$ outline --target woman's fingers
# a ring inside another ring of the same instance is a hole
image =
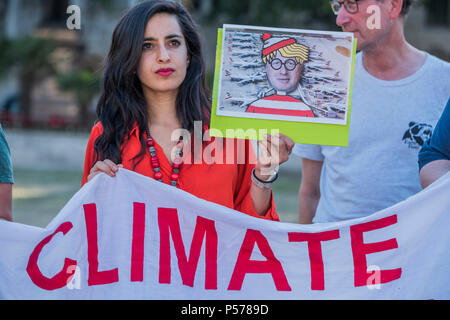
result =
[[[258,161],[255,167],[256,173],[260,178],[265,179],[269,178],[273,174],[274,170],[279,164],[279,158],[278,143],[276,138],[269,136],[265,136],[263,140],[259,141],[259,154]]]
[[[88,177],[88,181],[89,181],[98,174],[102,172],[107,174],[112,177],[114,177],[117,172],[119,168],[123,168],[122,164],[117,165],[109,159],[104,159],[106,160],[96,162],[94,166],[91,168],[90,173]]]
[[[266,140],[261,140],[263,141],[259,141],[258,146],[259,144],[259,154],[258,161],[264,166],[269,166],[271,161],[271,151],[270,142],[269,142]]]
[[[283,159],[285,159],[282,163],[288,160],[289,156],[292,152],[293,149],[295,145],[294,141],[290,138],[289,137],[282,134],[279,134],[280,146],[280,150],[282,150],[283,154]]]
[[[288,160],[293,148],[295,144],[292,139],[285,135],[281,134],[275,135],[265,135],[265,140],[260,142],[260,156],[262,155],[268,157],[262,159],[265,165],[274,166],[280,165]]]

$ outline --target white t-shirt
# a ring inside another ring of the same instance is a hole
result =
[[[392,81],[381,80],[370,75],[363,67],[361,53],[356,55],[352,101],[349,138],[349,147],[340,147],[300,144],[295,145],[293,152],[300,157],[323,162],[320,184],[321,196],[313,222],[325,222],[351,219],[369,215],[403,200],[421,190],[418,169],[418,152],[424,140],[428,139],[441,114],[450,95],[450,64],[426,53],[425,64],[412,75],[404,79]]]

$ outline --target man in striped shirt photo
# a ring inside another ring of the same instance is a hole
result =
[[[263,44],[262,57],[268,81],[273,88],[275,93],[257,100],[249,104],[246,112],[274,115],[305,117],[315,117],[310,107],[298,97],[294,97],[288,94],[296,91],[301,79],[304,69],[303,64],[309,60],[309,48],[303,44],[299,44],[294,38],[287,37],[273,36],[269,33],[263,33],[262,38]]]

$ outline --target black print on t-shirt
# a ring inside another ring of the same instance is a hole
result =
[[[404,143],[408,145],[412,149],[417,149],[421,147],[424,143],[426,141],[430,138],[433,130],[431,125],[424,123],[417,123],[413,121],[409,123],[409,127],[404,134],[402,139]]]

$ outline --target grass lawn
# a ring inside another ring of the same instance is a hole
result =
[[[45,227],[52,220],[79,189],[81,181],[81,172],[75,171],[54,171],[22,169],[14,169],[14,175],[15,183],[13,186],[13,217],[15,222],[41,227]]]
[[[14,172],[15,183],[13,187],[13,213],[14,221],[20,223],[41,227],[45,227],[52,220],[79,189],[81,181],[81,172],[75,171],[53,171],[25,169],[15,169]],[[280,176],[273,187],[275,200],[278,213],[282,222],[297,222],[297,197],[300,177],[288,172],[280,171]]]

